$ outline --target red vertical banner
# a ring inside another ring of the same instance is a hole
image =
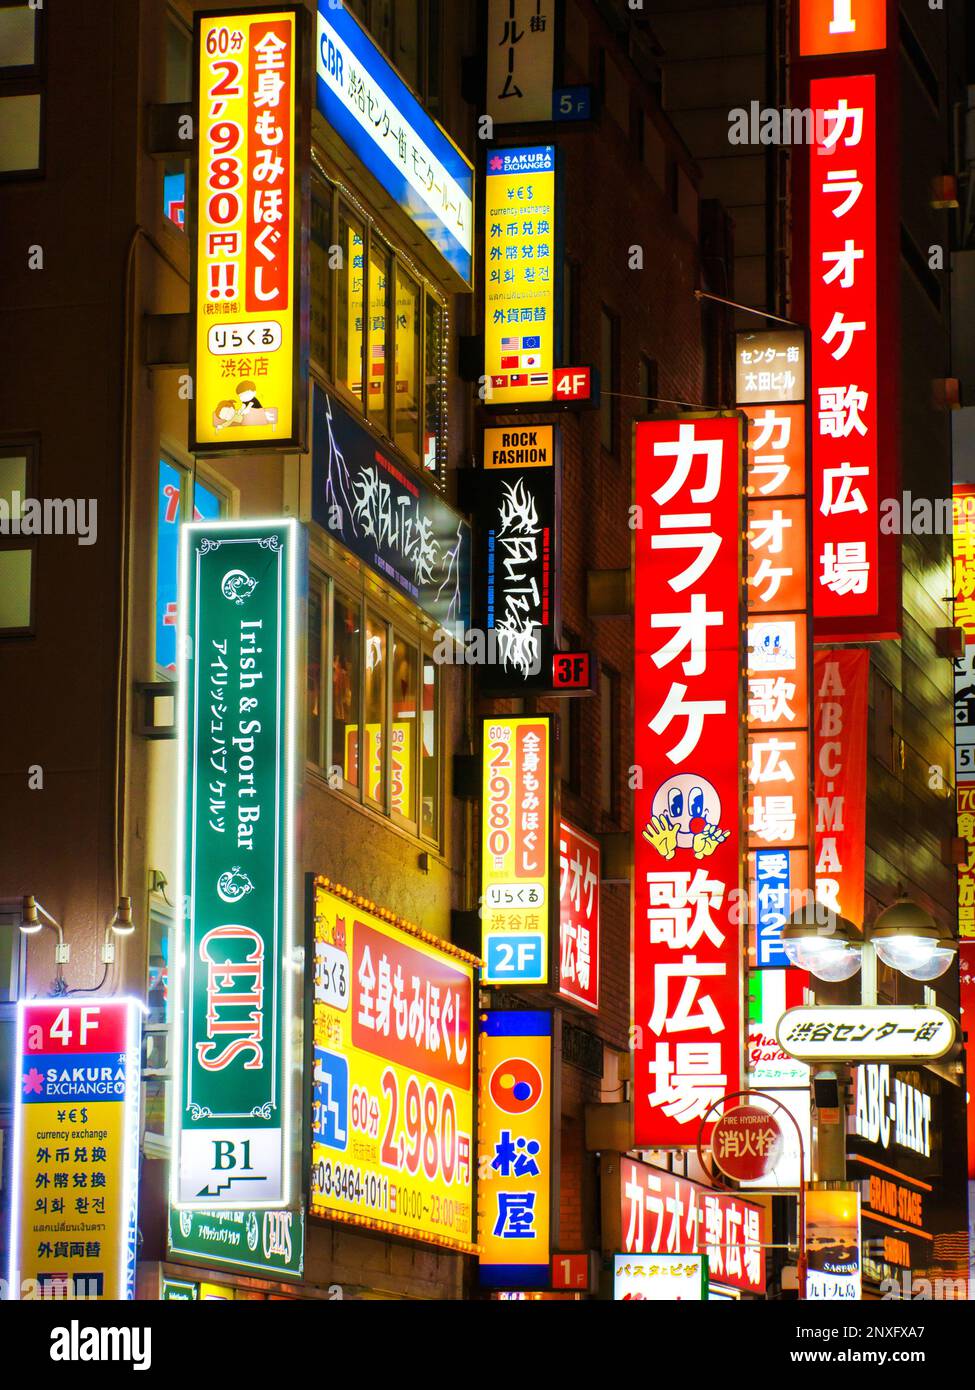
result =
[[[635,1140],[637,1147],[695,1144],[703,1115],[723,1094],[740,1088],[743,1038],[741,928],[741,767],[743,760],[742,550],[742,423],[739,414],[686,416],[637,424],[635,438],[635,758],[641,782],[634,792],[633,1008]]]
[[[869,652],[863,649],[817,650],[814,659],[815,777],[815,876],[817,900],[860,927],[863,923],[866,820],[866,738],[868,707]]]
[[[975,1016],[975,941],[963,940],[959,946],[959,989],[961,1028],[968,1040],[965,1044],[966,1083],[967,1097],[966,1109],[967,1129],[968,1176],[970,1180],[975,1179],[975,1102]]]
[[[284,13],[269,21],[253,24],[250,35],[248,85],[250,127],[248,149],[247,184],[246,311],[284,312],[288,308],[291,276],[290,237],[293,171],[292,133],[287,113],[292,109],[292,72],[294,64],[295,25],[292,15]]]
[[[882,506],[899,494],[899,295],[880,293],[880,286],[898,284],[900,247],[899,224],[897,6],[890,0],[877,0],[869,10],[861,3],[837,6],[837,16],[804,3],[797,27],[791,105],[812,112],[811,143],[793,149],[793,315],[808,323],[810,339],[814,633],[817,642],[869,641],[900,635],[900,527]],[[859,59],[842,55],[865,49]]]

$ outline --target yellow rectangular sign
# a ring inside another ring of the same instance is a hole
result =
[[[553,467],[555,462],[554,427],[533,425],[525,427],[487,428],[484,433],[483,461],[485,469],[490,470],[537,467]]]
[[[552,1011],[487,1011],[481,1014],[479,1042],[478,1207],[479,1279],[487,1287],[511,1289],[547,1287],[550,1283],[552,1150]]]
[[[485,186],[485,373],[491,387],[486,402],[493,406],[553,400],[554,384],[557,290],[557,188],[554,146],[495,149],[488,153]]]
[[[301,287],[299,241],[303,153],[299,138],[299,96],[304,81],[299,60],[299,15],[293,10],[200,16],[197,22],[198,101],[193,294],[194,330],[194,391],[191,438],[192,452],[229,452],[302,447],[303,416]]]
[[[314,1068],[311,1213],[470,1252],[473,1248],[473,1013],[476,958],[418,929],[320,877],[314,884]]]
[[[546,984],[549,976],[549,939],[551,908],[552,781],[551,760],[551,725],[548,716],[520,717],[499,716],[485,720],[482,756],[482,859],[481,904],[483,965],[481,979],[484,984]]]

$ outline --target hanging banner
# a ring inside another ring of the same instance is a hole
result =
[[[549,977],[550,926],[553,913],[552,834],[554,817],[551,721],[549,716],[517,717],[497,716],[484,721],[482,750],[481,863],[482,984],[547,984]]]
[[[700,1119],[721,1097],[740,1088],[743,1034],[739,896],[741,885],[742,658],[739,645],[742,620],[741,420],[735,415],[693,415],[635,425],[636,504],[640,525],[635,531],[635,759],[643,780],[634,793],[634,939],[633,951],[635,1146],[696,1145]]]
[[[861,1300],[860,1194],[856,1191],[809,1189],[805,1197],[806,1269],[805,1298],[823,1300]]]
[[[555,426],[485,430],[483,470],[479,474],[477,519],[482,542],[482,611],[487,642],[486,661],[482,668],[480,693],[507,698],[553,690],[553,658],[561,630],[560,601],[561,575],[561,478],[560,433]]]
[[[300,6],[287,9],[197,15],[195,31],[197,147],[194,165],[195,209],[191,300],[194,315],[190,449],[194,453],[305,450],[308,357],[306,291],[309,278],[299,229],[307,223],[310,94],[306,80],[305,19]]]
[[[139,1155],[141,1024],[142,1004],[129,998],[65,998],[23,1001],[17,1004],[12,1174],[8,1299],[131,1300],[135,1297]]]
[[[890,501],[900,497],[898,376],[899,296],[879,294],[879,285],[896,283],[900,258],[899,209],[897,6],[890,0],[839,0],[831,7],[806,1],[800,14],[792,75],[791,106],[814,113],[814,141],[793,148],[793,275],[796,317],[809,323],[811,355],[813,570],[815,640],[845,642],[898,637],[901,625],[901,523],[891,515]],[[835,56],[863,50],[860,61]]]
[[[558,242],[556,148],[549,145],[489,150],[487,157],[485,188],[485,375],[490,378],[491,392],[485,401],[493,407],[530,402],[544,402],[553,400],[560,254]]]
[[[781,1046],[792,1056],[805,1062],[860,1062],[865,1060],[916,1061],[924,1062],[944,1056],[954,1045],[956,1037],[955,1023],[951,1016],[939,1008],[927,1005],[882,1005],[799,1006],[788,1010],[777,1025],[777,1036]]]
[[[787,1088],[808,1088],[810,1076],[808,1065],[795,1059],[782,1048],[777,1035],[779,1022],[787,1010],[803,1005],[810,982],[810,973],[791,967],[755,972],[749,974],[748,1045],[748,1080],[751,1087],[763,1090],[777,1090]]]
[[[861,649],[816,650],[814,661],[815,717],[815,880],[817,901],[859,926],[863,924],[866,826],[866,735],[868,720],[869,651]]]
[[[419,234],[423,242],[436,250],[438,263],[458,291],[469,290],[473,282],[473,167],[439,124],[434,121],[345,5],[319,0],[317,21],[316,72],[317,109],[324,118],[324,127],[337,136],[336,158],[347,164],[349,151],[376,182],[379,205],[386,201],[379,190],[392,199],[394,215],[404,223],[404,236]]]
[[[498,124],[526,122],[550,122],[553,118],[554,74],[557,0],[487,0],[487,114]]]
[[[316,386],[313,394],[312,519],[449,633],[462,641],[471,621],[471,530],[467,522],[444,501],[440,493],[420,476],[404,468],[332,394]]]
[[[182,528],[181,551],[179,884],[177,902],[184,905],[182,967],[178,972],[172,1204],[177,1208],[242,1210],[287,1207],[292,1199],[296,1166],[292,1050],[297,1022],[292,955],[294,906],[297,595],[299,533],[296,521],[195,523]]]
[[[601,850],[598,842],[563,820],[560,824],[559,852],[560,872],[560,952],[559,995],[596,1012],[599,1006],[600,896]]]
[[[552,1011],[487,1011],[480,1014],[478,1140],[480,1160],[477,1199],[478,1214],[479,1276],[482,1286],[505,1289],[541,1289],[551,1284],[552,1092]]]
[[[314,942],[314,1073],[310,1212],[317,1215],[469,1252],[473,1250],[473,1019],[475,958],[382,910],[322,877],[313,884]]]
[[[736,1193],[720,1192],[635,1159],[605,1155],[601,1161],[604,1233],[609,1240],[619,1231],[619,1247],[628,1254],[673,1252],[679,1255],[706,1253],[713,1281],[746,1292],[764,1294],[766,1282],[763,1208]]]

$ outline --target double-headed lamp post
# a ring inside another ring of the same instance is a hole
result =
[[[791,964],[812,974],[817,979],[816,997],[823,1004],[859,1005],[862,1001],[858,987],[850,983],[861,969],[865,951],[873,950],[885,964],[916,981],[931,982],[944,974],[957,956],[957,944],[928,911],[903,895],[862,932],[853,922],[820,906],[798,912],[782,930],[782,944]],[[845,1112],[850,1083],[850,1065],[832,1063],[811,1068],[812,1090],[817,1116],[813,1147],[813,1174],[815,1181],[843,1183],[846,1178]]]

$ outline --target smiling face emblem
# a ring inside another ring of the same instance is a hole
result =
[[[708,826],[716,827],[721,825],[721,804],[717,791],[709,781],[696,774],[682,774],[669,779],[659,787],[652,804],[652,813],[655,818],[666,814],[672,826],[677,828],[677,845],[682,848],[692,848],[694,837],[704,832]]]

